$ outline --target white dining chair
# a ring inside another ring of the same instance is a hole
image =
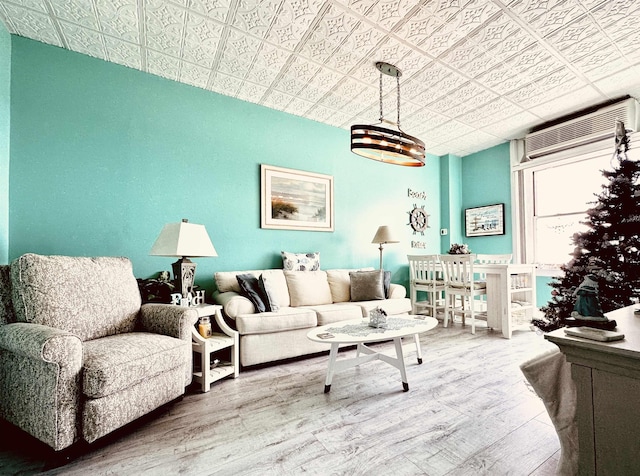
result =
[[[445,284],[443,272],[439,262],[439,255],[408,255],[410,279],[410,297],[413,314],[419,314],[425,310],[433,317],[437,317],[438,310],[444,311],[445,307]],[[426,293],[426,300],[418,300],[418,292],[422,292]]]
[[[486,295],[486,282],[480,281],[476,281],[473,268],[476,257],[473,253],[464,255],[440,255],[440,262],[444,272],[445,284],[445,307],[444,327],[448,327],[449,317],[451,315],[452,323],[456,314],[461,315],[463,327],[466,323],[465,319],[468,314],[471,318],[472,334],[475,334],[475,319],[481,317],[479,313],[476,309],[476,297]],[[456,303],[456,297],[461,297],[461,306],[457,308]]]

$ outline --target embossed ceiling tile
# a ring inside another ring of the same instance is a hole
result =
[[[269,31],[269,27],[273,19],[277,12],[278,6],[280,2],[277,0],[245,0],[238,3],[238,7],[235,15],[231,20],[231,24],[240,30],[251,34],[259,38],[264,38],[265,34]]]
[[[609,95],[614,97],[620,95],[629,94],[633,97],[640,98],[640,83],[637,78],[640,78],[640,66],[637,65],[595,81],[595,86],[602,90],[606,91]]]
[[[414,0],[378,0],[365,14],[365,16],[379,27],[391,32],[397,24],[404,19],[405,15],[410,11],[415,8],[417,2]]]
[[[397,36],[415,45],[419,45],[441,28],[445,22],[440,18],[434,15],[431,10],[423,6],[412,16],[395,32]]]
[[[41,13],[47,13],[48,11],[46,5],[49,3],[48,0],[12,0],[10,1],[3,1],[0,5],[0,9],[3,6],[12,6],[20,8],[25,8],[37,11]]]
[[[261,85],[270,85],[277,77],[279,73],[278,69],[265,67],[261,67],[254,65],[246,74],[245,79]]]
[[[447,116],[461,121],[462,122],[466,122],[461,119],[467,112],[474,107],[470,105],[465,103],[460,103],[450,107],[446,112]],[[475,123],[473,126],[474,127],[478,126]]]
[[[387,42],[379,46],[375,54],[375,61],[382,61],[390,63],[401,68],[403,58],[414,55],[414,50],[409,46],[393,38],[389,38]]]
[[[476,30],[493,16],[500,11],[500,8],[492,2],[484,0],[472,0],[465,4],[461,11],[456,14],[448,23],[456,28],[456,30],[465,36]]]
[[[536,0],[523,0],[521,1],[515,1],[510,3],[507,7],[511,10],[521,19],[528,23],[532,23],[537,19],[545,16],[548,12],[559,0],[542,0],[544,1]]]
[[[470,83],[451,93],[461,102],[467,106],[468,110],[477,108],[494,100],[499,96],[497,94],[475,83]]]
[[[108,61],[114,62],[120,64],[136,69],[141,69],[141,55],[140,46],[136,44],[123,41],[122,40],[105,35],[104,39],[107,51]]]
[[[444,25],[444,26],[423,42],[420,46],[421,49],[434,57],[438,57],[451,48],[454,44],[460,40],[463,36],[454,29]]]
[[[345,48],[361,56],[369,54],[384,37],[384,33],[381,31],[364,22],[360,22],[342,44],[341,49]]]
[[[537,87],[535,83],[529,83],[505,95],[508,99],[525,108],[527,108],[538,104],[543,96],[544,92]]]
[[[333,89],[337,84],[343,80],[345,76],[341,74],[335,72],[329,69],[324,67],[320,67],[317,71],[313,72],[310,80],[309,85],[314,87],[321,91],[327,92]]]
[[[538,34],[544,37],[572,22],[574,20],[582,16],[586,15],[586,9],[577,2],[570,0],[555,0],[549,2],[547,11],[537,18],[529,22]]]
[[[82,27],[82,26],[64,21],[59,21],[60,27],[69,47],[74,51],[98,58],[102,59],[106,59],[107,55],[102,40],[102,36],[97,31]]]
[[[452,74],[452,70],[438,62],[431,62],[428,67],[411,78],[411,81],[415,81],[419,83],[423,86],[423,89],[432,87],[437,85],[447,77]]]
[[[593,8],[591,13],[594,19],[609,33],[614,33],[614,31],[628,23],[629,19],[634,23],[637,29],[638,22],[634,21],[639,13],[640,6],[636,0],[608,0],[595,8]]]
[[[179,77],[179,81],[200,88],[206,88],[210,76],[211,70],[197,65],[185,62],[182,62]]]
[[[636,31],[628,35],[615,40],[615,44],[625,57],[632,63],[636,63],[640,58],[640,48],[637,47],[640,43],[640,27]],[[640,18],[638,22],[640,25]]]
[[[147,50],[147,70],[149,73],[164,77],[175,81],[177,79],[180,67],[180,62],[177,58],[152,50]]]
[[[619,70],[627,68],[629,64],[626,59],[621,56],[618,49],[612,45],[607,45],[606,47],[592,53],[586,57],[578,59],[573,62],[573,66],[577,68],[585,74],[589,79],[594,80],[601,78]]]
[[[254,103],[259,103],[259,102],[268,89],[258,84],[245,81],[240,87],[236,94],[236,98],[246,101]]]
[[[62,20],[80,25],[87,28],[98,30],[98,21],[94,12],[94,8],[93,2],[85,0],[57,0],[49,2],[52,8],[56,17]]]
[[[364,16],[368,10],[370,10],[375,4],[377,0],[334,0],[334,4],[341,5],[343,9],[352,11],[353,12]]]
[[[505,64],[501,63],[492,68],[492,69],[474,78],[478,83],[484,86],[500,93],[503,93],[512,89],[510,85],[518,76],[516,72]]]
[[[558,67],[562,65],[559,61],[552,57],[551,54],[538,45],[534,45],[515,57],[505,63],[510,69],[519,74],[529,70],[537,65],[542,64],[546,65],[546,67],[553,67],[555,61],[555,67]]]
[[[322,106],[317,105],[313,109],[306,114],[307,118],[321,123],[325,122],[337,112],[333,109]]]
[[[363,56],[350,50],[342,44],[327,59],[327,60],[324,64],[325,66],[338,71],[343,74],[348,74],[353,70],[354,66],[361,62],[363,58]]]
[[[439,96],[444,95],[448,95],[460,87],[468,81],[468,79],[460,75],[453,73],[441,79],[437,84],[430,86],[431,94]]]
[[[588,15],[575,21],[550,35],[545,39],[566,58],[571,61],[589,54],[593,51],[599,49],[610,42],[603,34],[598,26]]]
[[[449,111],[453,109],[453,108],[461,103],[449,97],[444,97],[435,102],[428,105],[429,109],[433,110],[444,116],[449,118],[453,118]]]
[[[485,51],[500,60],[504,60],[516,54],[534,43],[535,40],[527,33],[512,19],[503,12],[490,20],[471,36],[469,40],[474,41],[483,47]]]
[[[325,39],[327,44],[332,45],[332,50],[340,44],[356,29],[360,22],[360,20],[350,12],[346,12],[341,8],[331,5],[327,12],[322,17],[315,27],[313,36],[316,42],[319,36]]]
[[[293,78],[301,83],[305,84],[313,80],[317,74],[324,74],[322,82],[324,84],[329,84],[328,89],[329,89],[338,82],[341,76],[334,73],[313,63],[308,62],[299,57],[294,56],[283,76]]]
[[[441,56],[441,60],[454,69],[460,70],[467,64],[471,62],[479,56],[484,54],[483,48],[473,41],[464,40],[453,49],[445,54]]]
[[[183,39],[185,18],[185,11],[168,3],[160,2],[160,0],[152,0],[147,6],[145,10],[145,21],[146,45],[151,48],[169,55],[176,56],[180,54],[182,39]]]
[[[204,15],[208,18],[221,22],[225,22],[228,16],[231,3],[231,0],[190,0],[189,5],[190,9]]]
[[[341,110],[349,103],[351,99],[331,92],[325,95],[317,104],[326,107],[336,110]]]
[[[289,103],[285,109],[285,112],[299,116],[305,116],[306,112],[312,108],[314,104],[313,102],[303,100],[297,97]]]
[[[117,37],[127,41],[135,42],[139,42],[139,23],[137,7],[135,2],[124,0],[115,1],[111,0],[95,0],[96,8],[98,12],[98,21],[102,30],[105,34]]]
[[[229,35],[224,45],[217,45],[218,47],[223,47],[221,63],[218,67],[224,67],[223,64],[228,61],[232,62],[236,65],[233,69],[237,69],[237,65],[242,64],[244,69],[249,69],[253,63],[256,56],[260,52],[261,42],[254,38],[247,35],[243,35],[236,31]],[[216,54],[216,49],[208,50],[207,55]],[[258,62],[259,67],[264,65]]]
[[[471,2],[471,0],[435,0],[427,2],[423,8],[430,12],[430,14],[439,18],[443,21],[446,22],[450,21],[453,17],[461,12],[465,6]]]
[[[16,34],[39,41],[61,47],[63,45],[61,39],[57,33],[50,18],[44,14],[14,5],[6,4],[1,6],[5,9],[7,16],[11,18],[10,22]]]
[[[237,57],[230,57],[226,58],[218,64],[217,71],[221,72],[228,75],[243,79],[248,76],[248,74],[251,69],[251,64],[243,58]]]
[[[328,125],[336,127],[341,127],[345,124],[350,124],[349,121],[350,117],[341,111],[334,111],[332,115],[328,116],[323,122]]]
[[[254,39],[250,37],[245,37],[248,43],[249,47],[247,50],[238,49],[240,45],[227,41],[227,48],[233,47],[233,51],[238,55],[242,51],[247,55],[254,52],[258,52],[254,59],[256,66],[271,69],[279,72],[287,62],[290,56],[290,52],[262,42],[261,49],[259,43],[253,44]],[[225,51],[232,52],[231,48]]]
[[[222,35],[224,27],[218,22],[204,18],[188,11],[186,15],[185,38],[185,50],[195,46],[199,46],[204,50],[215,53]],[[235,40],[241,44],[234,44],[237,54],[241,55],[245,54],[247,50],[255,51],[255,47],[252,49],[249,44],[258,42],[250,37],[244,36],[239,40],[231,35],[229,40],[232,44]]]
[[[351,100],[361,94],[362,94],[365,88],[360,82],[355,80],[351,78],[345,77],[346,78],[342,81],[334,88],[333,93],[346,99]]]
[[[216,72],[209,81],[206,88],[223,95],[234,97],[238,97],[238,94],[242,87],[245,83],[237,77],[221,73],[222,72]],[[257,99],[256,103],[260,103]]]
[[[576,111],[576,104],[594,104],[602,102],[603,98],[594,88],[587,86],[573,91],[567,90],[565,95],[561,97],[556,97],[551,100],[546,101],[543,99],[532,105],[530,109],[531,113],[535,114],[546,121],[557,118]]]
[[[263,100],[262,104],[267,107],[281,111],[285,110],[287,106],[294,98],[293,96],[283,93],[279,91],[271,90],[267,97]]]
[[[307,31],[309,27],[319,12],[323,4],[322,0],[307,0],[309,1],[282,2],[278,14],[274,19],[274,23],[267,37],[269,41],[282,47],[293,51]]]
[[[302,82],[293,77],[286,76],[279,79],[272,87],[277,90],[293,96],[295,96],[306,86],[306,82]]]

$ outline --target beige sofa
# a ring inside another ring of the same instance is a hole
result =
[[[328,345],[310,341],[306,336],[311,328],[346,320],[367,317],[372,309],[379,307],[385,310],[388,315],[405,315],[411,312],[411,302],[406,296],[406,290],[403,285],[388,283],[388,298],[356,301],[352,301],[350,272],[373,271],[372,268],[358,269],[339,269],[312,271],[290,271],[278,269],[219,272],[214,274],[217,289],[214,293],[214,300],[223,307],[223,314],[230,324],[237,329],[240,335],[240,362],[243,367],[320,352],[328,350]],[[242,295],[236,275],[248,273],[266,280],[279,307],[277,311],[257,312],[253,303]]]

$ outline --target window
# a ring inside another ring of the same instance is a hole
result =
[[[572,237],[574,233],[586,231],[587,226],[583,224],[587,217],[586,211],[593,206],[607,179],[602,174],[603,169],[610,170],[614,143],[610,140],[573,150],[564,151],[553,156],[534,160],[512,167],[514,194],[515,223],[518,229],[515,235],[514,247],[521,262],[532,262],[538,264],[538,275],[558,275],[560,266],[570,261],[573,250]]]

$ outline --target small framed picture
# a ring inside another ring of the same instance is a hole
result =
[[[505,234],[504,219],[504,203],[496,204],[465,209],[465,231],[466,237],[501,235]]]

